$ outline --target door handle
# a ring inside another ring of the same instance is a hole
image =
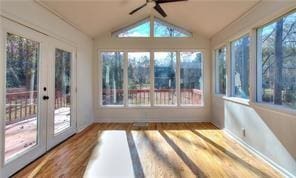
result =
[[[49,98],[49,96],[43,96],[43,100],[48,100]]]

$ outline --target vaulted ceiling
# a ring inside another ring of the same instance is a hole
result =
[[[39,0],[38,2],[89,36],[94,38],[122,27],[151,15],[151,14],[161,18],[154,10],[147,7],[144,8],[133,15],[129,15],[130,11],[143,4],[146,0],[91,0],[93,1],[85,0]],[[259,2],[259,0],[187,0],[189,1],[182,2],[162,4],[161,5],[168,15],[165,20],[171,23],[179,26],[190,31],[204,36],[209,38],[245,13],[251,8]]]

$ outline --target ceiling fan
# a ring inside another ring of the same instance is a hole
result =
[[[148,6],[152,8],[152,7],[159,13],[164,17],[168,16],[167,15],[160,5],[160,4],[169,3],[176,2],[185,1],[189,1],[187,0],[146,0],[146,3],[135,9],[129,13],[131,15],[148,5]]]

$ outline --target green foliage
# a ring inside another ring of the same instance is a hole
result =
[[[36,90],[37,88],[37,83],[39,52],[39,43],[19,36],[8,33],[7,35],[6,54],[7,58],[6,69],[6,82],[7,88],[22,88]],[[33,79],[34,86],[31,86]]]

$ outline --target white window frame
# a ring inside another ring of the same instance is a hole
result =
[[[229,41],[229,55],[228,55],[230,60],[229,61],[229,65],[227,65],[227,67],[229,66],[229,92],[226,99],[242,103],[248,105],[251,97],[251,93],[250,78],[251,69],[250,65],[251,61],[251,38],[252,40],[250,31],[249,33],[244,33],[244,34],[237,37]],[[234,78],[233,74],[234,66],[234,60],[232,56],[233,52],[232,46],[231,44],[236,41],[245,37],[249,37],[249,65],[249,74],[248,72],[249,78],[249,82],[248,80],[249,88],[249,97],[247,98],[242,98],[234,96]],[[227,86],[228,88],[228,85]]]
[[[227,63],[228,60],[227,55],[228,52],[227,45],[225,44],[224,44],[219,47],[214,49],[216,50],[213,51],[214,55],[213,53],[214,61],[214,67],[213,65],[214,71],[214,92],[216,96],[226,96],[227,92]],[[220,86],[218,86],[219,74],[217,68],[218,61],[217,60],[217,52],[221,49],[223,49],[224,47],[226,51],[225,52],[225,71],[226,71],[225,75],[226,81],[225,90],[225,94],[218,92],[216,92],[218,91],[216,90],[220,88]]]
[[[262,87],[262,75],[260,75],[262,70],[262,59],[261,50],[262,49],[258,50],[262,46],[259,44],[261,40],[261,35],[259,35],[260,32],[262,28],[276,22],[280,19],[286,16],[288,16],[294,13],[296,13],[296,9],[292,10],[287,12],[277,17],[272,20],[262,24],[254,28],[252,38],[253,36],[254,42],[256,44],[252,45],[255,46],[254,54],[255,58],[255,68],[254,66],[256,73],[254,87],[253,93],[252,104],[255,106],[264,107],[262,108],[272,109],[278,112],[283,112],[289,114],[296,115],[296,109],[294,109],[281,105],[277,105],[265,102],[262,101],[262,92],[263,94]]]
[[[115,38],[124,39],[147,39],[152,38],[159,39],[157,38],[166,39],[164,38],[172,39],[172,38],[176,39],[191,38],[193,37],[193,33],[181,27],[179,27],[166,21],[160,19],[151,15],[151,16],[144,18],[138,21],[127,26],[123,27],[118,30],[111,32],[111,37]],[[165,37],[167,36],[161,37],[155,37],[154,30],[154,22],[157,22],[155,21],[164,25],[168,25],[179,30],[179,31],[183,33],[188,36],[182,37]],[[120,34],[133,28],[143,24],[147,22],[150,22],[150,35],[146,37],[147,36],[135,36],[119,37],[119,33]]]
[[[126,66],[125,57],[125,52],[121,50],[104,50],[99,52],[98,64],[98,68],[100,72],[99,73],[99,92],[100,90],[99,97],[99,106],[103,107],[118,108],[118,107],[120,108],[124,107],[126,103],[125,102],[125,95],[126,97],[125,90],[126,85],[125,80],[125,71],[126,69],[125,64]],[[121,105],[103,105],[103,93],[101,92],[103,89],[102,83],[103,81],[103,73],[102,75],[103,70],[102,65],[103,67],[102,53],[107,53],[109,52],[123,52],[123,75],[123,94],[124,95],[123,104]]]
[[[177,49],[179,50],[173,49],[164,49],[142,50],[132,50],[110,49],[99,49],[97,55],[98,53],[97,66],[98,71],[96,75],[98,83],[97,87],[99,92],[96,92],[96,97],[100,100],[96,102],[98,106],[98,108],[103,109],[111,109],[116,108],[120,109],[125,108],[129,109],[134,108],[149,108],[147,109],[154,108],[203,108],[205,105],[204,97],[205,98],[205,74],[204,70],[205,64],[204,59],[206,51],[202,49]],[[176,52],[176,83],[177,101],[177,105],[155,105],[154,100],[154,52]],[[146,105],[128,105],[128,52],[149,52],[150,54],[150,105],[144,106]],[[124,52],[124,79],[123,83],[124,95],[124,100],[123,105],[103,105],[102,100],[102,52]],[[202,100],[200,105],[181,105],[180,84],[180,52],[200,52],[202,56],[202,85],[201,89],[203,93],[202,94]]]

